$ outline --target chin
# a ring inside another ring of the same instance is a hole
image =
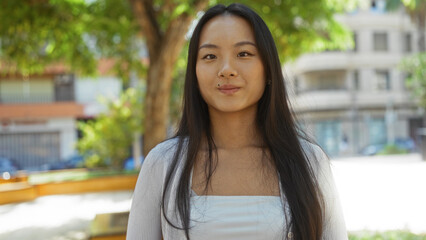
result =
[[[230,103],[217,106],[213,106],[211,107],[215,110],[214,111],[225,113],[233,113],[242,112],[245,110],[249,110],[251,109],[256,110],[255,105],[247,106],[243,106],[235,104],[228,104]]]

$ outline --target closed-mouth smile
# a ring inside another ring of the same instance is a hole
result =
[[[221,92],[228,95],[232,94],[236,92],[241,88],[233,85],[227,84],[226,84],[221,86],[217,89]]]

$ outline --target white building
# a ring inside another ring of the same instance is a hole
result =
[[[396,140],[411,138],[416,141],[416,129],[421,126],[421,119],[422,113],[415,103],[404,83],[404,74],[397,67],[402,58],[418,51],[416,42],[417,38],[416,28],[410,20],[409,16],[402,9],[391,12],[387,12],[385,8],[385,1],[369,1],[362,1],[360,8],[353,12],[336,18],[342,23],[348,26],[354,33],[355,46],[353,50],[341,51],[329,51],[318,53],[305,54],[286,67],[289,74],[294,93],[293,107],[298,116],[328,154],[332,156],[340,156],[357,154],[368,145],[391,144]]]
[[[62,68],[47,69],[44,74],[25,78],[20,75],[12,75],[0,76],[0,156],[13,159],[25,170],[39,170],[50,163],[60,161],[69,157],[76,153],[75,146],[78,136],[76,124],[78,120],[90,119],[96,116],[101,112],[105,110],[96,99],[100,94],[106,97],[118,97],[122,90],[121,81],[113,77],[103,76],[93,79],[75,77],[74,75],[65,74]]]

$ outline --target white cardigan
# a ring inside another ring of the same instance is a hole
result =
[[[189,231],[191,240],[235,240],[239,239],[250,240],[271,239],[278,240],[285,239],[283,235],[285,231],[285,218],[282,205],[286,203],[285,196],[278,197],[270,196],[193,196],[190,201],[191,211],[191,227]],[[147,156],[142,166],[135,189],[128,223],[127,240],[160,240],[163,236],[165,240],[186,240],[184,231],[176,229],[169,225],[162,214],[161,203],[166,172],[177,147],[177,139],[171,139],[157,145]],[[347,233],[340,203],[330,168],[328,159],[320,148],[309,143],[301,142],[308,159],[317,159],[311,163],[318,177],[319,183],[324,195],[324,199],[326,203],[323,240],[347,240]],[[174,194],[166,194],[166,209],[168,218],[174,223],[179,223],[178,213],[175,209],[175,201]],[[176,191],[178,181],[184,164],[179,164],[178,170],[171,180],[171,191]]]

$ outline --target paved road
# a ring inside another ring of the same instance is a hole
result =
[[[426,233],[426,162],[422,162],[418,154],[400,156],[349,158],[332,160],[332,167],[340,194],[347,225],[349,231],[354,231],[366,229],[373,230],[406,229],[415,232],[421,232]],[[21,203],[17,204],[0,205],[0,240],[80,240],[87,239],[88,235],[87,229],[97,213],[128,211],[130,207],[132,191],[121,191],[119,192],[97,193],[74,195],[62,195],[41,197],[32,202]]]

